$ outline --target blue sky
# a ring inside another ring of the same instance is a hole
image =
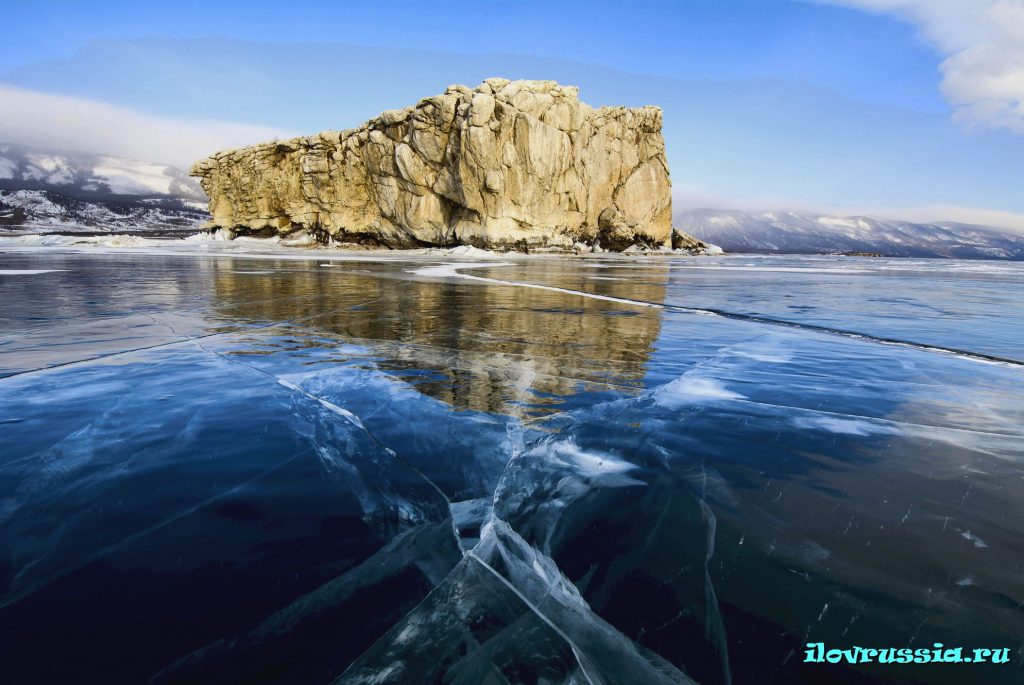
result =
[[[581,97],[592,104],[659,104],[665,108],[665,132],[678,206],[835,209],[910,218],[987,219],[995,223],[1024,226],[1024,111],[1014,65],[1024,52],[1024,36],[1000,28],[1012,24],[1022,0],[700,0],[669,2],[371,2],[138,2],[3,1],[6,28],[0,56],[0,139],[144,156],[181,165],[220,146],[254,142],[264,137],[349,127],[385,108],[403,106],[458,81],[472,85],[487,76],[551,78],[580,85]]]

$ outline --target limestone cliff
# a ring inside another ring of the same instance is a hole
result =
[[[661,129],[662,111],[653,106],[592,108],[579,100],[577,88],[546,81],[514,81],[492,78],[473,89],[458,85],[405,109],[387,111],[360,127],[221,152],[192,166],[210,199],[211,225],[243,233],[309,231],[341,241],[401,247],[406,246],[472,244],[478,246],[569,246],[579,242],[620,250],[631,245],[672,246],[671,188]]]

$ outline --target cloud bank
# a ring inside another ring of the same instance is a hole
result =
[[[85,99],[37,92],[0,84],[0,142],[12,142],[55,150],[90,152],[163,163],[186,169],[195,161],[221,149],[236,147],[274,138],[290,138],[294,133],[269,127],[214,120],[180,119],[149,115],[127,108]]]
[[[824,0],[833,4],[897,15],[917,25],[923,36],[945,56],[940,68],[943,77],[941,88],[944,96],[953,107],[957,121],[1024,133],[1024,0]]]

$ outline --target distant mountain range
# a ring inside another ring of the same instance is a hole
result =
[[[898,257],[982,259],[1024,260],[1024,235],[989,227],[949,222],[928,224],[863,217],[836,217],[810,213],[790,212],[747,213],[742,211],[698,209],[675,215],[674,224],[680,229],[704,241],[720,246],[727,252],[812,254],[859,253]]]
[[[167,165],[95,154],[53,151],[0,142],[0,229],[63,232],[115,232],[140,231],[165,233],[194,232],[206,218],[206,197],[196,181],[180,170]]]

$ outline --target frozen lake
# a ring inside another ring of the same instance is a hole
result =
[[[107,674],[107,682],[326,683],[858,683],[880,678],[923,683],[1020,683],[1024,629],[1024,263],[822,257],[586,257],[328,252],[145,240],[78,245],[28,238],[0,240],[0,663],[12,682],[50,682],[86,672]],[[1009,648],[1007,664],[813,664],[802,661],[806,643],[829,646]]]

